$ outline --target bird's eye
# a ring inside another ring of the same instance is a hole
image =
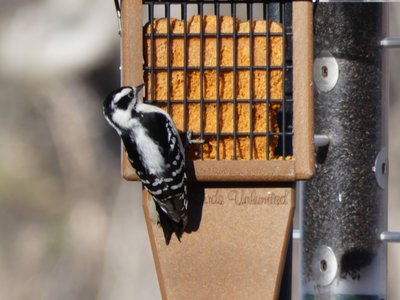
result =
[[[133,91],[130,91],[128,95],[129,98],[132,99],[134,98],[134,94]]]

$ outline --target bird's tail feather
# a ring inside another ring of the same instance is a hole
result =
[[[183,221],[182,220],[178,223],[174,221],[166,215],[166,213],[162,210],[158,204],[157,202],[156,204],[156,208],[158,212],[159,216],[159,222],[163,230],[164,235],[166,244],[169,245],[172,235],[174,232],[179,241],[180,241],[181,238],[184,231],[185,225]]]

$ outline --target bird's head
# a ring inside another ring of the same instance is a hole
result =
[[[103,113],[106,119],[117,131],[128,127],[128,123],[131,116],[131,110],[134,109],[138,102],[142,102],[142,90],[145,84],[142,84],[136,87],[121,87],[111,92],[106,98],[103,105]]]

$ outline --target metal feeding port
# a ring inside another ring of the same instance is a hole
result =
[[[243,1],[242,2],[222,1],[143,1],[140,10],[142,14],[142,36],[143,78],[146,88],[144,99],[146,103],[158,106],[169,113],[181,135],[182,140],[186,147],[186,159],[196,179],[204,181],[230,181],[234,180],[249,181],[291,181],[310,177],[313,172],[312,151],[312,96],[310,85],[311,79],[312,42],[311,29],[305,24],[298,24],[296,30],[293,23],[296,19],[293,15],[296,5],[288,2]],[[133,180],[135,176],[130,168],[129,163],[125,163],[124,176]],[[123,63],[124,67],[137,72],[138,68]],[[297,17],[299,23],[302,17],[299,13]],[[131,51],[140,49],[138,44]],[[299,54],[293,53],[296,46]],[[124,42],[124,29],[121,36]],[[296,64],[299,69],[296,76]],[[137,16],[137,12],[129,12]]]

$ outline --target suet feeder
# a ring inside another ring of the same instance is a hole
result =
[[[281,2],[247,1],[143,1],[124,0],[122,4],[122,84],[134,86],[144,82],[146,86],[144,101],[162,108],[170,114],[182,136],[183,143],[188,145],[186,149],[187,170],[189,177],[189,226],[181,241],[174,239],[166,247],[161,229],[150,221],[148,208],[149,194],[143,192],[143,205],[160,286],[163,299],[277,299],[291,232],[294,207],[294,181],[310,179],[314,171],[312,63],[312,1]],[[128,180],[137,180],[135,172],[123,153],[122,174]]]

